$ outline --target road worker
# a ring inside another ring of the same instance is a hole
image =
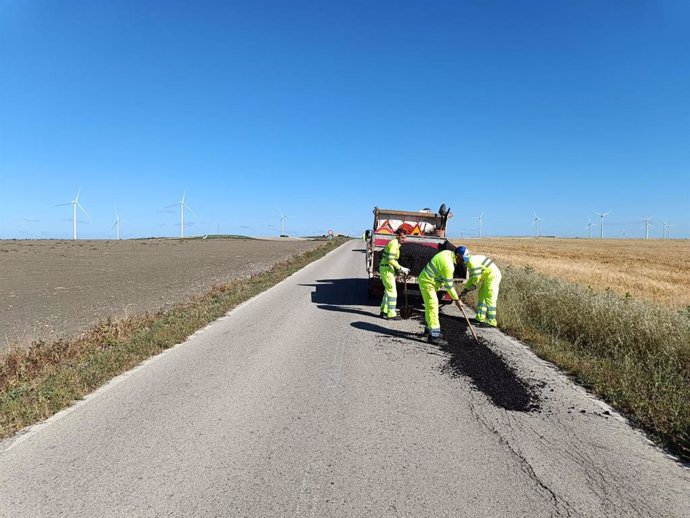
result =
[[[462,260],[462,256],[454,246],[446,244],[444,248],[453,248],[443,250],[434,255],[422,271],[418,278],[420,292],[424,301],[425,311],[425,332],[428,336],[428,342],[438,345],[448,345],[447,341],[442,338],[439,317],[439,304],[437,292],[444,289],[459,308],[463,307],[453,283],[455,269],[458,262]]]
[[[460,295],[463,296],[467,293],[479,287],[477,298],[477,302],[475,322],[480,326],[487,326],[496,327],[497,323],[496,316],[499,287],[502,277],[499,269],[492,260],[483,255],[473,254],[464,246],[460,246],[458,249],[467,267],[468,277],[467,281]]]
[[[407,234],[402,228],[398,228],[395,232],[395,238],[389,241],[383,251],[379,269],[381,279],[384,286],[384,294],[380,309],[380,316],[389,320],[400,320],[401,318],[398,314],[396,309],[397,303],[397,297],[396,276],[398,272],[407,275],[411,272],[408,268],[401,266],[398,262],[400,255],[400,247],[405,240]]]

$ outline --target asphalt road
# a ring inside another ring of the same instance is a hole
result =
[[[387,322],[378,318],[378,304],[366,300],[362,244],[352,241],[177,346],[109,384],[74,407],[0,445],[0,516],[181,516],[651,516],[690,516],[690,471],[664,454],[602,403],[589,396],[552,367],[536,358],[526,347],[494,330],[478,330],[486,346],[473,346],[463,337],[456,350],[441,350],[418,339],[421,324],[415,320]],[[482,378],[481,365],[489,361],[505,362],[504,369],[489,371],[527,389],[534,403],[512,411],[492,390],[501,385]],[[452,316],[456,308],[443,309]]]

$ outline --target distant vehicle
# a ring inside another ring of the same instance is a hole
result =
[[[383,249],[394,236],[395,231],[400,227],[406,229],[407,237],[401,248],[400,264],[411,269],[411,273],[407,278],[408,290],[415,295],[419,295],[418,282],[417,278],[427,261],[448,243],[446,239],[446,229],[447,221],[452,215],[444,203],[436,213],[427,208],[417,211],[408,211],[374,208],[373,228],[365,231],[364,238],[366,245],[366,269],[368,277],[368,294],[372,299],[383,296],[383,287],[378,270]],[[455,277],[459,283],[466,277],[464,263],[456,268]],[[450,300],[444,292],[445,297],[440,300]],[[403,279],[399,277],[399,281],[402,287]]]

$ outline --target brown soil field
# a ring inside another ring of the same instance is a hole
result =
[[[541,273],[590,287],[598,292],[609,289],[622,295],[629,294],[634,297],[677,308],[690,306],[690,240],[624,240],[525,238],[484,238],[461,241],[453,238],[454,245],[465,244],[471,252],[489,256],[499,265],[528,266]]]
[[[307,240],[199,239],[181,241],[176,239],[114,240],[91,240],[68,241],[48,240],[0,240],[0,350],[16,345],[25,346],[39,340],[49,341],[78,334],[92,327],[100,320],[111,318],[115,319],[158,310],[208,291],[212,286],[258,273],[289,257],[318,247],[321,243]]]

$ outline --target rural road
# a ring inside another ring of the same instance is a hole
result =
[[[440,350],[415,336],[422,326],[416,319],[389,323],[378,318],[378,307],[366,299],[363,246],[353,240],[163,354],[118,379],[70,409],[0,444],[0,516],[435,516],[603,516],[690,517],[690,471],[661,452],[622,419],[516,341],[495,330],[477,330],[488,346],[470,346],[466,339],[454,350]],[[504,363],[505,382],[527,387],[531,402],[519,410],[507,410],[511,394],[503,401],[481,369],[486,362]],[[452,316],[458,309],[447,307],[444,311]]]

